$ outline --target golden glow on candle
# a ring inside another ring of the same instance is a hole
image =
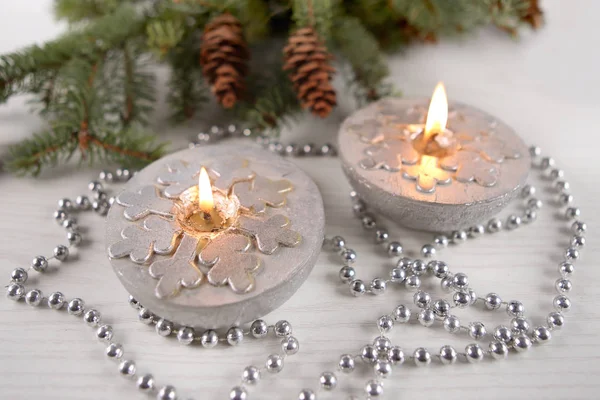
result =
[[[202,211],[206,213],[211,213],[214,209],[214,201],[213,196],[212,189],[209,177],[204,167],[202,167],[199,175],[198,196],[199,206]]]
[[[436,87],[433,93],[427,115],[424,133],[424,140],[426,141],[431,138],[432,135],[436,134],[443,133],[447,125],[448,113],[448,102],[444,86],[442,82],[439,82]]]
[[[420,168],[422,172],[422,173],[426,174],[429,172],[433,172],[437,167],[437,158],[433,156],[426,155],[422,155],[421,157],[420,164]]]

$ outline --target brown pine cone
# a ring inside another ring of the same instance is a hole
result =
[[[211,90],[221,105],[225,108],[231,108],[243,95],[245,88],[244,79],[248,71],[248,63],[249,55],[248,46],[244,38],[241,25],[237,18],[229,14],[223,14],[214,18],[205,26],[201,48],[200,61],[203,67],[203,73],[211,85]]]
[[[287,45],[284,49],[285,62],[283,70],[290,71],[289,75],[300,100],[302,107],[310,109],[312,113],[323,118],[329,115],[333,107],[337,104],[335,92],[331,84],[332,75],[336,70],[328,63],[333,57],[322,43],[313,28],[307,27],[298,30],[289,37]]]

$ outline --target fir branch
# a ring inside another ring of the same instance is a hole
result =
[[[292,16],[297,26],[300,27],[313,26],[318,33],[320,38],[325,41],[329,40],[331,29],[331,25],[334,18],[334,7],[333,0],[293,0],[292,5],[293,14]]]
[[[64,20],[70,23],[73,23],[98,18],[114,11],[119,4],[119,0],[54,0],[54,15],[59,20]]]

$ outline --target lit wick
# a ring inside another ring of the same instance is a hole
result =
[[[443,83],[439,82],[434,91],[430,103],[426,119],[425,127],[421,133],[413,140],[413,145],[416,150],[423,155],[438,157],[444,157],[452,153],[456,150],[454,140],[452,140],[452,132],[446,129],[448,117],[448,101]]]

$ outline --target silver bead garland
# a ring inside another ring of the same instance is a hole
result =
[[[566,206],[562,213],[570,225],[571,232],[570,245],[563,253],[564,259],[558,266],[559,277],[555,283],[557,294],[552,301],[553,310],[547,316],[545,325],[531,327],[523,304],[516,300],[505,301],[495,292],[479,298],[471,287],[467,274],[450,272],[448,265],[442,261],[400,258],[385,278],[376,277],[367,284],[358,278],[354,265],[357,255],[340,235],[324,240],[324,247],[338,253],[343,265],[339,273],[340,280],[354,296],[385,294],[390,285],[400,285],[413,292],[414,311],[407,305],[401,304],[375,321],[379,335],[356,354],[341,354],[336,367],[343,374],[352,373],[357,359],[372,366],[374,377],[365,383],[364,394],[372,400],[384,394],[384,380],[392,378],[394,366],[407,363],[423,368],[433,362],[449,365],[462,361],[476,363],[488,357],[497,360],[506,358],[512,350],[525,353],[534,345],[548,343],[554,331],[561,330],[565,322],[564,314],[571,310],[571,300],[567,295],[572,289],[571,277],[586,241],[587,225],[580,220],[581,210],[571,205],[574,199],[568,191],[570,186],[564,179],[564,172],[556,168],[554,159],[547,157],[540,159],[541,152],[538,147],[530,147],[534,166],[539,168],[558,195],[556,203],[558,207]],[[37,256],[32,260],[29,270],[17,268],[12,271],[6,290],[7,297],[14,301],[23,300],[31,306],[45,305],[54,310],[66,309],[68,314],[78,317],[94,328],[97,339],[104,344],[106,357],[119,361],[117,369],[122,376],[133,379],[139,389],[158,399],[172,400],[178,398],[177,390],[171,385],[158,385],[151,374],[138,375],[138,367],[133,360],[123,358],[125,353],[122,345],[114,341],[113,327],[102,323],[102,315],[79,298],[68,299],[58,290],[45,297],[39,289],[25,290],[30,271],[44,274],[51,260],[67,262],[71,247],[77,247],[83,239],[73,213],[91,210],[104,217],[114,200],[105,192],[103,183],[113,183],[128,180],[134,173],[122,167],[115,172],[101,171],[98,181],[92,181],[88,186],[94,200],[84,195],[78,196],[74,202],[67,198],[60,199],[53,217],[67,232],[67,245],[57,245],[51,257]],[[209,329],[200,333],[189,327],[179,326],[157,316],[130,297],[129,303],[137,311],[140,322],[153,326],[160,336],[175,336],[182,345],[199,345],[209,349],[222,342],[234,346],[241,344],[245,338],[264,339],[270,334],[281,342],[280,353],[269,354],[262,367],[248,366],[244,368],[239,384],[229,391],[229,400],[246,400],[250,398],[249,389],[259,383],[264,372],[274,374],[283,370],[286,357],[296,354],[300,348],[299,342],[292,334],[292,324],[283,320],[271,325],[262,320],[256,320],[248,328],[232,327],[223,335]],[[512,214],[504,220],[496,217],[483,224],[437,236],[421,248],[420,254],[425,259],[433,259],[439,250],[503,230],[513,230],[535,221],[543,203],[535,197],[536,188],[527,184],[520,192],[525,206],[522,215]],[[465,334],[477,342],[467,345],[461,353],[446,344],[434,353],[423,347],[408,352],[395,344],[387,337],[396,324],[403,324],[415,318],[426,328],[439,323],[451,334]],[[373,242],[393,258],[401,257],[404,249],[399,241],[391,240],[388,232],[367,209],[366,205],[352,192],[353,210],[365,230],[373,232]],[[260,135],[256,141],[271,151],[286,156],[333,156],[337,152],[329,143],[318,148],[313,145],[285,145]],[[464,322],[452,313],[478,304],[490,311],[504,310],[510,318],[508,325],[499,325],[489,330],[480,321]],[[325,371],[319,375],[314,388],[305,388],[298,392],[298,400],[317,400],[320,391],[334,391],[340,384],[335,372]],[[225,129],[211,128],[210,133],[201,133],[191,146],[196,146],[229,136],[251,136],[253,132],[229,126]],[[431,294],[420,289],[421,278],[439,278],[442,289],[452,294],[450,299],[432,298]],[[477,343],[486,338],[490,340],[486,347]]]

